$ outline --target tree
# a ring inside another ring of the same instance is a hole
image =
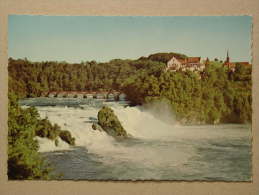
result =
[[[8,175],[9,179],[50,179],[50,170],[37,151],[39,147],[37,141],[34,139],[36,126],[37,126],[37,119],[38,115],[34,108],[22,110],[18,105],[16,97],[12,94],[9,94],[8,113]]]

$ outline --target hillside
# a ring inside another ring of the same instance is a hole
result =
[[[251,88],[251,67],[237,66],[235,72],[232,72],[218,63],[211,61],[202,72],[196,73],[190,71],[164,72],[166,64],[162,62],[174,55],[185,57],[187,56],[183,54],[171,53],[158,53],[153,54],[148,57],[135,60],[112,60],[106,63],[86,62],[79,64],[71,64],[63,62],[31,62],[27,60],[19,60],[9,59],[9,91],[17,94],[20,98],[27,97],[37,97],[49,91],[63,91],[108,90],[112,89],[122,91],[126,94],[132,105],[140,105],[154,101],[166,99],[178,120],[185,124],[189,123],[193,124],[198,123],[240,123],[251,122],[251,117],[252,113],[251,108],[252,101]]]
[[[166,64],[172,57],[180,58],[183,59],[189,57],[184,54],[177,53],[171,52],[169,53],[158,53],[152,54],[147,57],[142,57],[139,59],[146,59],[154,61],[162,62]]]

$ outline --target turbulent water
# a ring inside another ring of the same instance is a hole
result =
[[[40,145],[40,151],[48,160],[52,165],[56,173],[61,175],[61,179],[113,180],[195,180],[218,181],[251,181],[251,127],[247,125],[235,125],[231,124],[225,125],[179,126],[177,122],[165,120],[169,114],[166,110],[158,115],[154,115],[151,111],[146,110],[140,107],[125,107],[124,102],[106,102],[94,100],[90,101],[74,99],[64,99],[38,98],[20,101],[22,105],[35,105],[42,118],[48,117],[51,122],[59,125],[65,130],[69,130],[76,140],[76,147],[70,147],[65,143],[60,140],[58,148],[53,142],[46,139],[38,138]],[[91,128],[93,122],[97,120],[97,112],[103,104],[107,104],[112,107],[126,131],[132,135],[132,139],[119,141],[114,139],[103,132],[95,131]]]

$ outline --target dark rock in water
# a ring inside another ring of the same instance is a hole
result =
[[[92,128],[93,130],[97,130],[97,124],[93,123],[92,126]]]
[[[104,131],[102,127],[98,124],[97,123],[93,123],[92,128],[94,130]]]
[[[58,146],[59,144],[58,138],[57,140],[56,138],[54,144],[55,142],[55,146]]]
[[[55,145],[58,146],[59,144],[58,138],[59,136],[62,140],[71,145],[75,145],[75,138],[73,137],[72,136],[70,132],[66,130],[61,130],[61,127],[56,124],[52,125],[48,119],[46,117],[45,119],[41,119],[38,124],[37,129],[35,132],[36,136],[42,137],[43,138],[47,138],[55,142]],[[65,126],[68,124],[64,123]]]
[[[101,127],[107,134],[112,136],[115,137],[128,137],[127,133],[123,127],[122,126],[120,122],[112,109],[106,106],[104,106],[98,113],[98,123]]]
[[[61,130],[59,136],[61,139],[69,144],[74,146],[75,144],[75,138],[73,137],[72,136],[69,131],[65,130]]]

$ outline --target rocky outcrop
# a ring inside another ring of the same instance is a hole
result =
[[[92,128],[93,130],[104,131],[102,127],[97,123],[93,123]]]
[[[74,146],[75,144],[75,138],[73,137],[72,136],[70,132],[66,130],[61,130],[63,131],[60,131],[59,137],[64,141],[70,145]]]
[[[41,119],[38,124],[36,132],[35,131],[36,136],[42,137],[43,138],[47,138],[51,140],[55,141],[55,145],[58,146],[58,137],[59,137],[64,141],[70,145],[74,146],[75,144],[75,138],[73,137],[72,136],[70,132],[66,130],[61,130],[61,127],[56,124],[52,125],[48,119],[46,117],[45,119]]]
[[[101,130],[105,131],[108,135],[110,135],[114,137],[128,137],[127,133],[123,127],[122,126],[119,120],[112,109],[106,106],[104,106],[98,113],[98,124],[93,124],[92,128],[96,130]]]

